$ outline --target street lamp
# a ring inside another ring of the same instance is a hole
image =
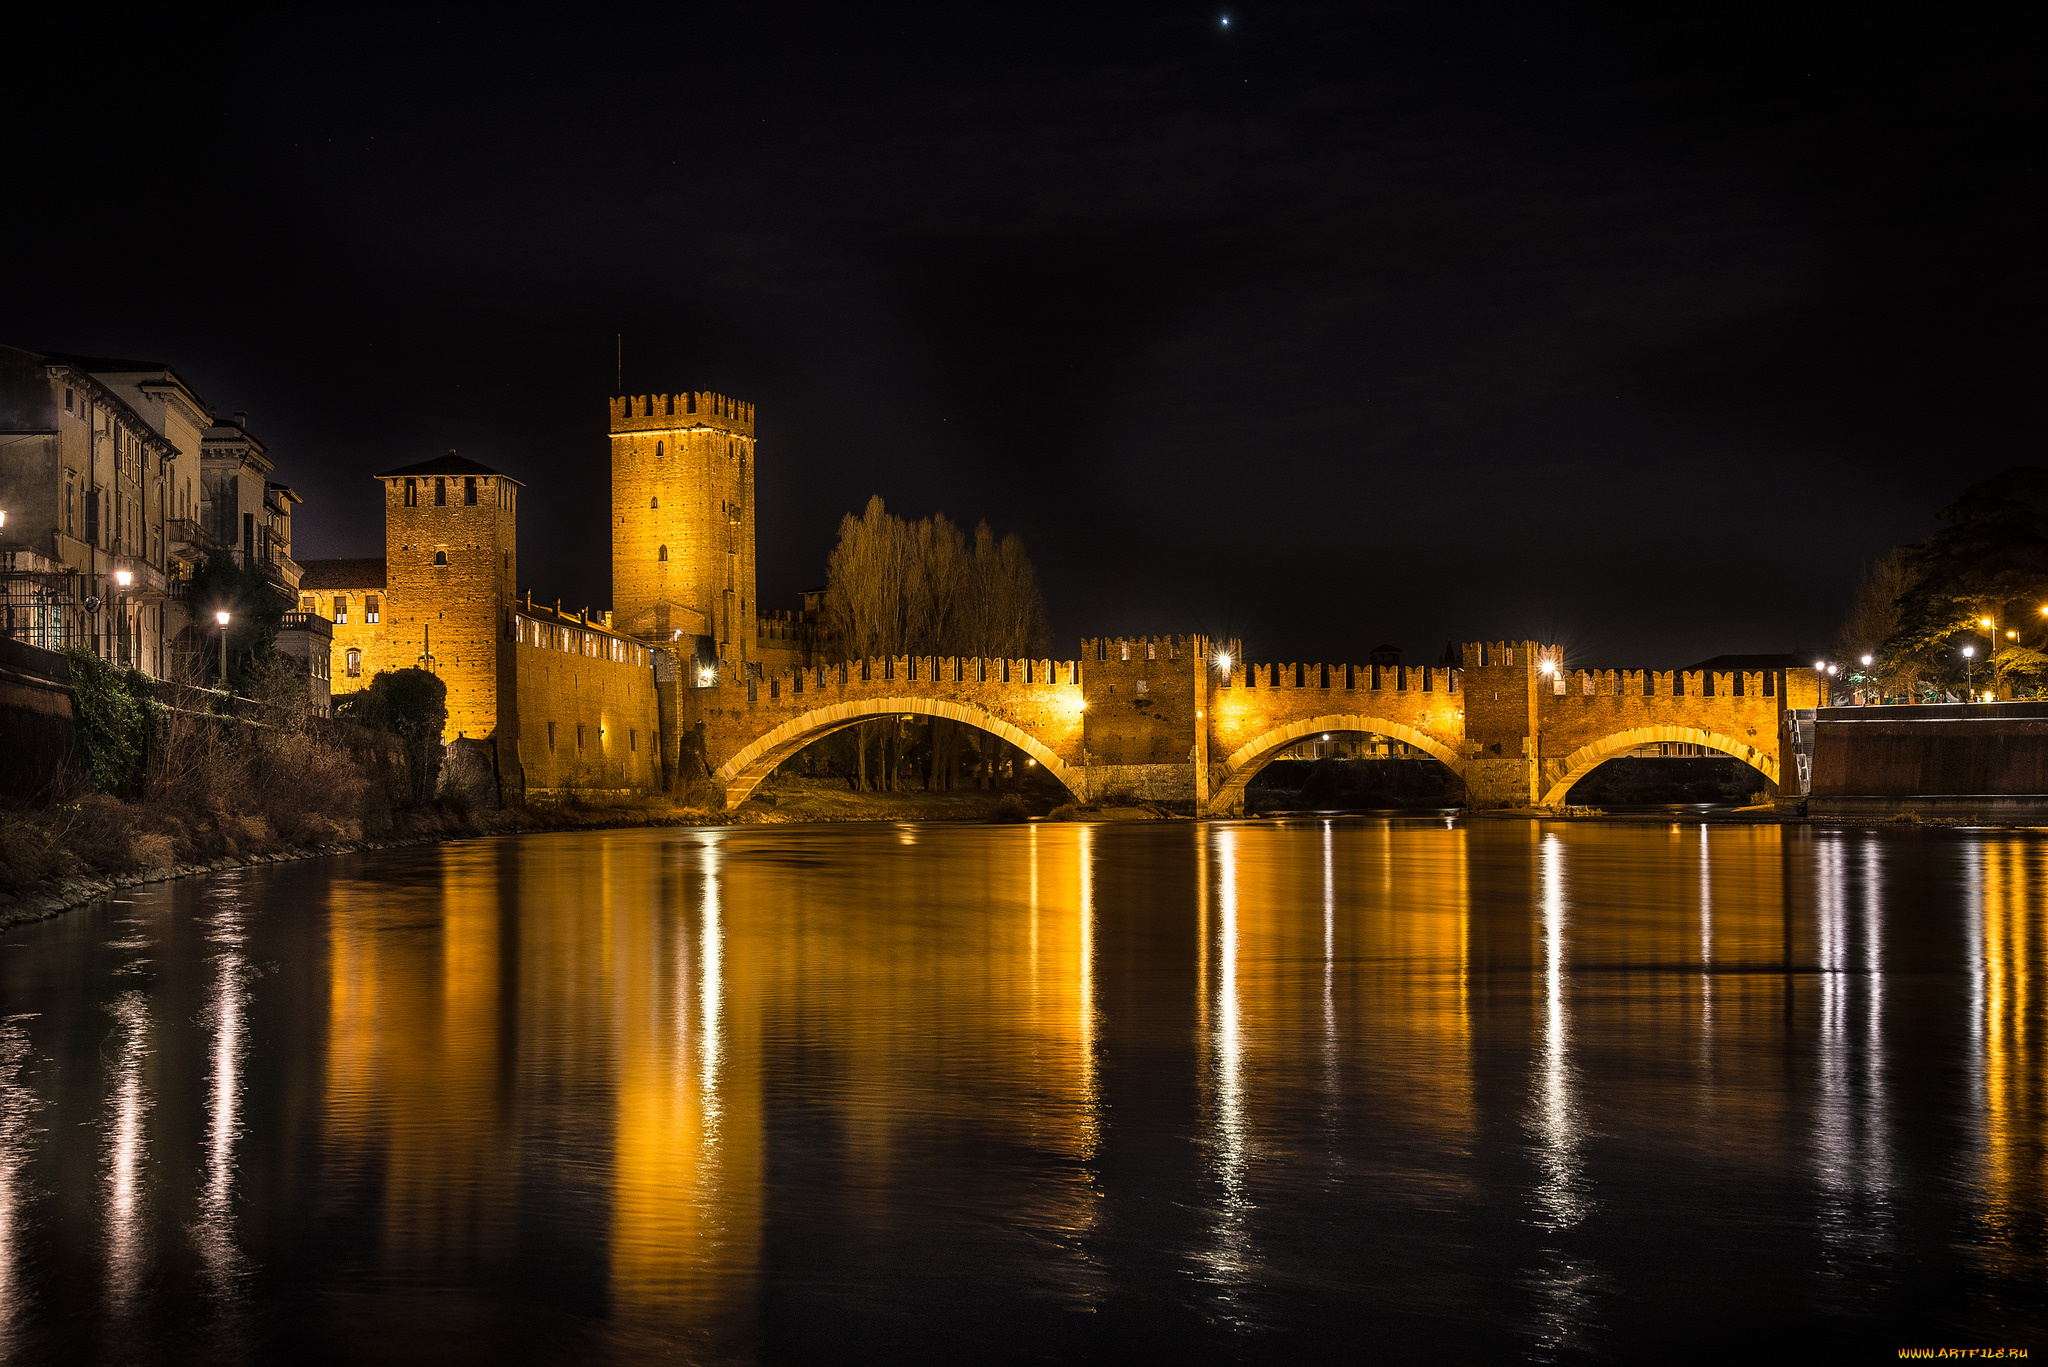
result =
[[[1966,662],[1966,702],[1974,699],[1972,682],[1971,664],[1974,654],[1974,647],[1966,646],[1961,649]]]
[[[115,571],[114,578],[121,592],[118,616],[118,629],[119,653],[123,664],[128,663],[128,636],[127,591],[133,582],[133,573],[124,569]]]
[[[230,619],[229,612],[222,610],[216,612],[215,617],[220,629],[220,681],[223,692],[228,691],[227,660],[227,629]]]

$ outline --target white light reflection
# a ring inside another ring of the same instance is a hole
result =
[[[224,949],[214,959],[215,978],[200,1025],[211,1034],[208,1046],[208,1115],[204,1169],[197,1220],[192,1233],[214,1294],[225,1298],[234,1294],[244,1263],[235,1239],[233,1200],[236,1143],[243,1131],[240,1105],[247,1048],[247,1010],[249,966],[242,948],[245,941],[244,918],[238,890],[222,889],[223,903],[217,910],[207,938]]]
[[[19,1015],[0,1020],[0,1362],[15,1357],[15,1319],[25,1299],[17,1283],[21,1275],[19,1245],[25,1186],[23,1172],[30,1160],[35,1127],[32,1121],[39,1104],[33,1092],[19,1080],[30,1053],[26,1023],[33,1015]]]
[[[147,1142],[144,1125],[152,1103],[143,1076],[150,1049],[150,1022],[146,994],[132,990],[119,996],[111,1006],[118,1046],[114,1066],[114,1086],[106,1132],[106,1183],[107,1293],[115,1311],[126,1311],[139,1290],[147,1251],[147,1230],[144,1206],[143,1173]]]
[[[1582,1221],[1590,1207],[1583,1190],[1581,1148],[1585,1129],[1574,1092],[1574,1072],[1569,1055],[1569,1014],[1565,994],[1565,936],[1567,928],[1563,845],[1556,833],[1546,833],[1540,849],[1540,885],[1543,925],[1543,1019],[1537,1089],[1538,1162],[1542,1175],[1535,1192],[1539,1225],[1550,1230],[1564,1230]]]
[[[1881,1038],[1882,974],[1880,910],[1877,900],[1880,855],[1875,840],[1866,839],[1853,871],[1845,837],[1835,833],[1816,842],[1816,930],[1820,1004],[1815,1148],[1822,1199],[1818,1225],[1823,1241],[1835,1252],[1856,1260],[1841,1266],[1845,1275],[1888,1244],[1890,1168],[1884,1129],[1885,1085]],[[1852,1018],[1853,996],[1859,986],[1867,999],[1860,1032]],[[1861,935],[1860,965],[1852,942]]]
[[[1322,996],[1324,1037],[1323,1045],[1325,1084],[1331,1103],[1335,1103],[1338,1072],[1338,1041],[1334,1000],[1334,947],[1336,900],[1336,886],[1334,870],[1334,823],[1326,820],[1323,831],[1323,988]]]
[[[1243,1071],[1243,1041],[1238,975],[1239,926],[1237,848],[1240,833],[1235,827],[1204,828],[1205,841],[1213,844],[1216,856],[1216,966],[1213,999],[1205,1003],[1205,1035],[1208,1046],[1212,1164],[1219,1191],[1213,1246],[1204,1259],[1208,1280],[1235,1285],[1250,1271],[1247,1226],[1251,1206],[1245,1191],[1245,1171],[1248,1158]],[[1206,914],[1210,887],[1205,877],[1201,885],[1203,910]],[[1206,949],[1208,917],[1202,916]],[[1207,850],[1200,862],[1207,865]]]
[[[1569,1015],[1564,982],[1567,928],[1563,843],[1555,833],[1544,834],[1539,852],[1539,886],[1542,921],[1543,996],[1541,1046],[1534,1089],[1536,1158],[1540,1175],[1533,1194],[1537,1226],[1555,1234],[1577,1226],[1590,1212],[1581,1148],[1587,1132],[1575,1093],[1575,1071],[1570,1059]],[[1558,1247],[1547,1247],[1525,1279],[1537,1295],[1535,1337],[1545,1353],[1578,1346],[1579,1330],[1589,1316],[1597,1270]]]
[[[1093,936],[1095,913],[1093,894],[1093,825],[1083,824],[1077,828],[1079,861],[1079,897],[1078,1039],[1080,1047],[1080,1085],[1085,1123],[1084,1160],[1093,1157],[1099,1140],[1099,1101],[1096,1048],[1096,1009],[1093,973]],[[1032,847],[1034,976],[1037,926],[1037,851],[1035,826]]]
[[[716,1143],[721,1115],[720,1076],[722,1060],[722,917],[720,899],[720,846],[714,839],[703,845],[704,870],[699,957],[700,972],[699,995],[700,1040],[699,1067],[706,1142]]]
[[[1699,949],[1702,972],[1701,976],[1702,1010],[1701,1062],[1704,1068],[1711,1070],[1714,1028],[1713,927],[1712,880],[1708,825],[1702,821],[1699,830],[1699,884],[1700,930]]]

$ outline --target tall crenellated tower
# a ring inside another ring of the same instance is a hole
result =
[[[701,655],[743,665],[751,654],[757,610],[754,501],[755,407],[712,392],[614,397],[609,400],[612,474],[614,622],[619,628],[647,640],[694,645]]]
[[[447,737],[490,738],[513,715],[511,636],[508,623],[517,574],[516,523],[519,481],[452,452],[445,456],[382,473],[386,506],[385,612],[391,616],[384,633],[386,668],[429,667],[447,684]]]

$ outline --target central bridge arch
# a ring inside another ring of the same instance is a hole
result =
[[[1333,714],[1292,722],[1274,727],[1241,746],[1224,761],[1217,790],[1208,803],[1209,812],[1232,812],[1242,808],[1244,790],[1251,780],[1282,751],[1299,741],[1327,732],[1361,732],[1385,736],[1415,746],[1447,766],[1455,774],[1462,774],[1458,755],[1442,741],[1410,725],[1380,717],[1345,714]]]
[[[913,697],[867,698],[823,705],[798,714],[746,745],[713,772],[714,782],[724,788],[728,808],[738,806],[787,758],[810,743],[860,722],[888,716],[917,715],[950,719],[976,728],[1018,747],[1066,788],[1076,801],[1085,800],[1085,780],[1052,749],[1025,730],[972,703]]]
[[[1564,774],[1547,788],[1541,805],[1552,806],[1563,803],[1574,785],[1608,758],[1644,745],[1671,742],[1697,744],[1741,760],[1758,770],[1775,786],[1781,781],[1778,759],[1769,752],[1727,736],[1697,728],[1681,726],[1657,726],[1617,732],[1582,747],[1562,760]]]

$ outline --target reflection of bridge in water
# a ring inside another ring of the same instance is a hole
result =
[[[1088,639],[1079,662],[903,656],[797,669],[766,678],[727,677],[676,693],[676,731],[701,728],[704,758],[730,804],[740,803],[783,761],[815,740],[864,721],[887,716],[943,716],[1012,743],[1080,798],[1125,789],[1156,800],[1192,800],[1206,813],[1240,811],[1246,785],[1271,761],[1307,738],[1365,733],[1401,741],[1445,764],[1462,784],[1467,806],[1496,807],[1561,803],[1574,784],[1606,759],[1651,743],[1688,743],[1743,760],[1776,785],[1786,709],[1813,706],[1819,692],[1813,671],[1649,671],[1565,669],[1560,649],[1531,641],[1467,644],[1460,668],[1340,664],[1242,664],[1202,636]]]

